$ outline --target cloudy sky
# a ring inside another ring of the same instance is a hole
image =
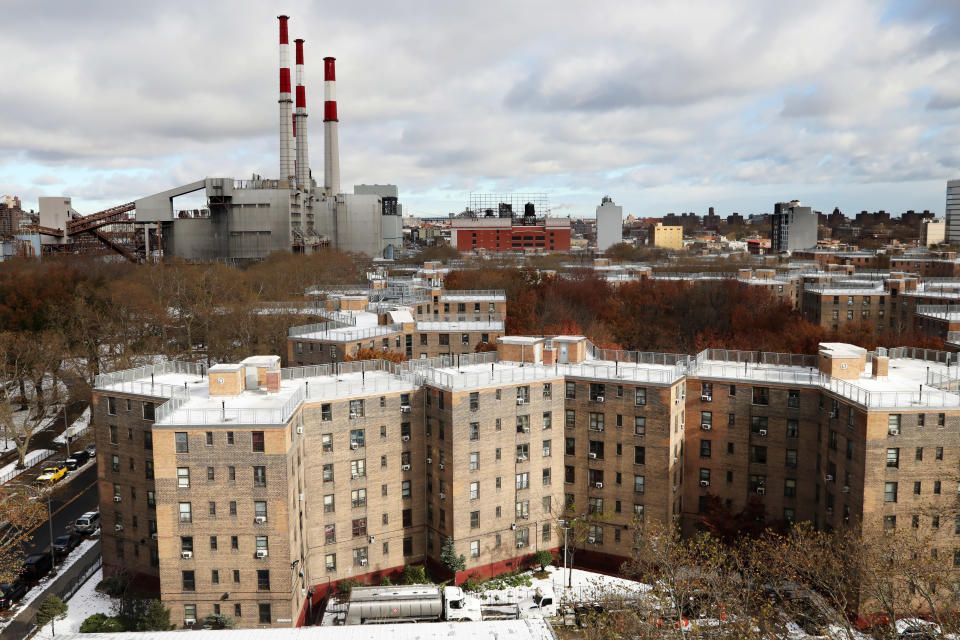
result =
[[[943,215],[946,179],[960,177],[960,4],[955,0],[762,0],[578,1],[389,2],[378,0],[338,3],[169,0],[158,2],[0,0],[0,194],[20,194],[31,208],[39,195],[70,195],[77,210],[87,213],[206,176],[277,175],[277,13],[290,14],[291,38],[305,37],[313,174],[322,178],[322,56],[337,56],[342,183],[398,183],[407,212],[435,216],[462,209],[470,191],[540,191],[549,193],[556,214],[590,215],[605,193],[634,215],[657,216],[669,211],[768,212],[774,201],[797,198],[824,211],[929,209]]]

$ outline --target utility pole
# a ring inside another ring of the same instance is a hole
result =
[[[67,403],[65,399],[64,406],[64,412],[65,430],[64,434],[66,443],[67,453],[67,458],[71,457],[70,448],[70,436],[69,432],[70,426],[67,415]]]
[[[49,533],[50,538],[49,543],[53,571],[56,572],[56,559],[53,545],[54,539],[54,532],[52,520],[52,507],[51,503],[52,499],[52,489],[48,487],[47,496],[48,515]]]
[[[563,567],[565,574],[567,571],[567,534],[568,528],[565,521],[563,531],[564,529],[564,546],[563,557],[564,567]]]

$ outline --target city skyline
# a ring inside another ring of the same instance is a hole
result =
[[[252,171],[271,178],[277,173],[275,14],[290,13],[292,36],[305,38],[308,111],[320,124],[323,55],[338,57],[343,184],[398,183],[406,214],[433,216],[463,209],[470,191],[547,191],[557,215],[590,216],[605,193],[635,216],[660,216],[671,211],[768,213],[776,202],[795,198],[821,211],[928,209],[943,216],[945,181],[957,177],[960,95],[948,71],[960,58],[960,9],[946,1],[813,3],[791,8],[746,0],[728,3],[624,4],[585,14],[573,3],[538,7],[501,4],[450,8],[442,4],[342,6],[326,13],[304,1],[273,7],[216,4],[119,7],[102,1],[83,6],[18,2],[8,6],[5,39],[8,51],[0,67],[10,89],[0,112],[0,193],[20,194],[31,209],[40,195],[69,195],[84,214],[206,176],[248,177]],[[313,176],[322,178],[320,146],[313,146]]]

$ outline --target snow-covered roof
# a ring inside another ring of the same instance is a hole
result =
[[[440,622],[432,623],[365,625],[329,627],[317,626],[281,629],[207,630],[201,636],[206,640],[236,640],[240,638],[254,638],[258,640],[447,640],[454,638],[458,640],[557,640],[547,621],[540,619],[514,620],[471,622]],[[60,634],[60,640],[184,640],[183,631],[162,632],[78,633]]]

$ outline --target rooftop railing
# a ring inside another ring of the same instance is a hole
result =
[[[686,363],[680,362],[660,368],[656,368],[628,362],[615,362],[611,364],[599,364],[606,361],[585,361],[580,363],[565,364],[559,365],[560,374],[566,376],[615,381],[627,381],[651,384],[671,384],[686,375]]]
[[[724,363],[747,363],[761,365],[788,367],[818,368],[818,359],[817,355],[753,351],[716,349],[705,349],[696,356],[695,363],[697,367],[708,361],[716,361]]]
[[[307,339],[319,340],[325,342],[352,342],[359,341],[371,338],[377,338],[402,332],[402,325],[390,324],[388,325],[374,325],[366,327],[340,326],[320,332],[315,335],[310,332],[298,335],[309,337]]]
[[[288,337],[302,336],[308,334],[328,332],[333,329],[342,328],[346,326],[352,326],[339,322],[330,321],[332,322],[316,323],[292,327],[288,329]]]
[[[449,313],[427,314],[415,314],[413,319],[417,322],[495,322],[504,323],[504,318],[503,314],[497,313],[474,313]]]
[[[444,290],[440,297],[441,300],[465,299],[463,298],[472,299],[477,298],[486,300],[492,298],[496,300],[506,300],[506,295],[505,290]]]
[[[234,424],[241,425],[284,425],[305,399],[304,387],[299,385],[280,407],[272,408],[194,408],[184,407],[182,403],[167,402],[156,410],[156,424],[178,425]]]
[[[366,284],[359,284],[327,285],[318,285],[305,288],[305,295],[321,295],[325,294],[352,295],[363,295],[370,291],[370,287]]]
[[[945,341],[949,343],[956,344],[960,343],[960,331],[951,331],[947,333]]]
[[[918,305],[916,309],[917,314],[936,318],[946,320],[953,316],[960,314],[960,305]]]
[[[203,378],[206,374],[206,366],[201,363],[194,363],[179,361],[168,361],[166,362],[107,373],[98,374],[95,378],[95,388],[100,389],[109,388],[116,391],[122,385],[127,392],[160,397],[170,397],[173,393],[170,388],[181,388],[177,385],[154,383],[153,378],[160,375],[177,374]]]
[[[833,281],[828,283],[806,283],[802,289],[806,292],[817,293],[836,292],[840,292],[839,295],[853,294],[858,291],[864,292],[869,295],[884,294],[886,291],[882,284],[878,284],[870,282]]]
[[[887,355],[891,360],[901,358],[912,359],[945,364],[958,364],[958,354],[947,351],[909,347],[895,347],[887,350]]]

